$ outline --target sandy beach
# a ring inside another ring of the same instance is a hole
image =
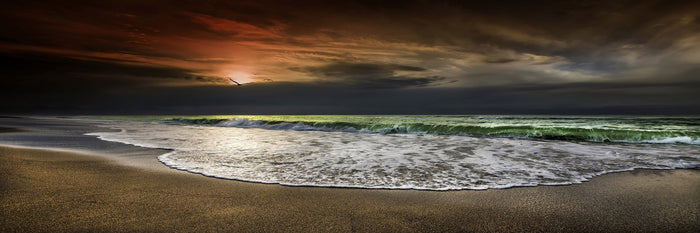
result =
[[[186,172],[125,166],[101,157],[74,153],[43,150],[0,147],[0,232],[74,232],[78,231],[199,232],[393,232],[397,231],[410,232],[522,232],[526,231],[563,232],[606,232],[639,231],[692,232],[700,227],[698,216],[700,201],[700,170],[641,170],[604,175],[582,184],[566,186],[543,186],[480,191],[454,191],[446,192],[403,190],[374,190],[331,188],[291,187],[216,179]]]

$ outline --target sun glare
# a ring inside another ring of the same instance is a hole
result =
[[[227,77],[231,78],[232,79],[241,84],[249,83],[255,81],[252,79],[252,75],[244,72],[231,72],[233,73],[229,73]]]
[[[233,72],[229,73],[227,77],[231,78],[232,79],[241,84],[253,82],[254,81],[249,73],[241,72],[236,71],[238,72]]]

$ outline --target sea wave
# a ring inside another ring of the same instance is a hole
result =
[[[561,122],[556,125],[542,125],[536,121],[514,124],[461,124],[452,122],[444,123],[410,123],[392,124],[368,122],[320,121],[277,121],[241,119],[237,118],[231,119],[209,119],[205,118],[197,119],[174,118],[169,120],[171,122],[185,124],[205,125],[223,127],[253,128],[277,130],[314,131],[327,131],[392,134],[458,135],[467,136],[513,138],[573,141],[632,143],[675,144],[683,144],[700,145],[700,132],[684,130],[673,130],[648,129],[641,127],[632,127],[625,125],[609,125],[594,127],[587,125],[572,125]]]

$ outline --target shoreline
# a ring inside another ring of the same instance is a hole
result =
[[[0,146],[0,157],[2,222],[0,231],[46,232],[51,231],[154,231],[158,232],[187,231],[303,231],[378,232],[397,231],[414,232],[437,231],[487,231],[510,232],[536,231],[555,232],[592,231],[662,231],[691,232],[700,226],[698,208],[700,204],[700,171],[695,169],[655,170],[637,170],[613,173],[597,176],[585,183],[562,186],[543,186],[500,189],[444,191],[308,187],[297,187],[219,179],[164,167],[175,172],[164,172],[123,165],[100,156],[57,151]]]
[[[504,188],[468,189],[448,189],[444,190],[426,189],[404,188],[375,188],[357,187],[335,186],[296,185],[277,183],[270,183],[255,181],[222,177],[196,172],[169,166],[158,159],[161,154],[154,154],[149,156],[157,163],[162,166],[149,166],[145,167],[148,170],[158,172],[175,172],[189,174],[214,179],[237,182],[266,185],[277,185],[287,187],[312,188],[346,189],[369,190],[394,190],[438,192],[480,191],[491,190],[499,190],[552,186],[567,186],[585,184],[596,178],[612,174],[632,172],[630,173],[682,170],[695,170],[700,171],[700,169],[694,168],[675,168],[663,169],[635,168],[624,170],[607,172],[595,175],[582,182],[567,184],[540,184],[528,186],[512,186]],[[96,156],[108,162],[113,162],[120,166],[124,166],[138,168],[144,168],[144,166],[134,166],[119,159],[111,155],[98,153],[93,151],[85,150],[70,149],[47,147],[42,147],[24,146],[4,144],[0,144],[0,148],[6,147],[7,148],[23,150],[36,150],[50,152],[54,152],[74,154],[82,156]],[[148,150],[159,151],[170,153],[165,149],[159,149],[149,148],[128,144],[127,145]]]
[[[86,150],[46,147],[41,147],[14,145],[0,143],[0,148],[6,147],[7,148],[25,150],[37,150],[49,152],[70,153],[82,156],[96,156],[107,161],[116,163],[117,165],[144,169],[159,172],[173,172],[184,173],[213,179],[254,184],[271,185],[277,185],[287,187],[312,188],[347,189],[370,190],[396,190],[438,192],[480,191],[491,190],[501,190],[522,188],[543,187],[550,186],[554,187],[559,186],[567,186],[585,184],[596,178],[612,174],[632,172],[631,173],[649,171],[647,172],[682,170],[695,170],[700,171],[698,168],[676,168],[662,169],[640,168],[634,168],[626,170],[613,171],[595,175],[582,182],[566,184],[540,184],[528,186],[511,186],[503,188],[467,189],[448,189],[444,190],[428,189],[404,188],[382,188],[360,187],[332,186],[297,185],[278,183],[270,183],[255,181],[222,177],[187,170],[170,166],[158,159],[158,156],[171,152],[171,150],[150,148],[127,144],[126,145],[137,148],[148,150],[166,152],[162,154],[153,154],[145,157],[152,157],[153,163],[145,166],[133,163],[142,162],[143,158],[138,161],[130,161],[108,154],[101,154],[97,152]]]
[[[277,185],[287,187],[310,188],[346,189],[369,190],[381,190],[414,191],[437,192],[449,192],[472,191],[501,190],[524,188],[543,187],[551,187],[564,186],[579,185],[587,183],[599,177],[621,173],[656,172],[680,170],[689,170],[694,171],[699,169],[697,168],[675,168],[661,169],[639,168],[634,168],[626,170],[613,171],[595,175],[582,182],[565,184],[549,184],[523,185],[517,186],[517,185],[500,188],[468,189],[430,189],[408,188],[380,188],[353,186],[329,186],[307,185],[298,185],[282,183],[267,182],[221,177],[187,170],[169,166],[166,164],[161,162],[162,165],[169,169],[209,178],[237,182],[266,185]],[[29,150],[33,148],[25,148]],[[0,147],[5,146],[0,144]]]

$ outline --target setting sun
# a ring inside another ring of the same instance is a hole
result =
[[[253,75],[243,72],[232,72],[228,74],[227,77],[232,79],[241,84],[243,84],[252,82],[256,81],[252,78]]]

